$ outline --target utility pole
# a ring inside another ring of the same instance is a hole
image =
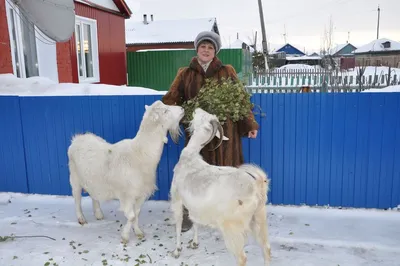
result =
[[[284,23],[284,35],[283,33],[284,39],[284,43],[287,44],[287,37],[286,26]]]
[[[258,0],[259,10],[260,18],[262,33],[262,45],[264,57],[265,63],[265,68],[267,71],[268,67],[268,63],[267,59],[268,55],[268,49],[266,39],[266,35],[265,28],[263,11],[262,4],[261,0]]]
[[[380,17],[380,8],[378,4],[378,10],[377,8],[378,13],[378,17],[377,28],[377,39],[379,39],[379,31]]]

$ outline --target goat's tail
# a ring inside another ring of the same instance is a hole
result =
[[[259,189],[260,197],[262,197],[266,202],[267,198],[267,194],[269,190],[269,187],[270,181],[266,172],[258,166],[254,164],[244,164],[239,167],[239,168],[248,174],[253,178],[254,178],[256,182]]]

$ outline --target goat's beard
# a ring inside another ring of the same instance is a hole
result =
[[[169,132],[169,133],[171,137],[171,138],[176,145],[179,141],[179,137],[181,136],[182,132],[180,127],[179,122],[178,122],[175,127],[170,129]]]

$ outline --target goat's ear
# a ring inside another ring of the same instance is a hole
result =
[[[145,105],[145,110],[147,110],[149,106],[147,105]]]
[[[220,134],[217,130],[216,135],[216,137],[220,139]],[[225,140],[225,141],[230,139],[225,136],[223,136],[223,140]]]

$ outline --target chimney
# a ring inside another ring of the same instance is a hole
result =
[[[151,14],[151,19],[152,23],[154,21],[153,17],[153,14]]]
[[[148,24],[147,18],[147,14],[144,14],[143,17],[143,22],[144,24]]]

